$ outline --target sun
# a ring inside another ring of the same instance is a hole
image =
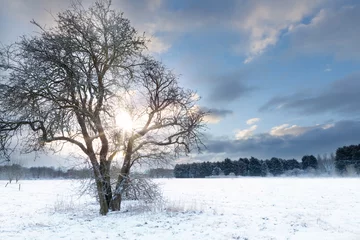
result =
[[[133,129],[133,122],[131,117],[128,113],[124,111],[121,111],[116,115],[115,120],[117,127],[127,132],[131,132]]]

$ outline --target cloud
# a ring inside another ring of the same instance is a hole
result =
[[[176,31],[176,25],[172,19],[167,16],[168,12],[164,8],[164,2],[161,0],[143,0],[131,1],[123,0],[113,1],[114,7],[118,10],[124,12],[124,16],[130,20],[133,27],[137,30],[139,34],[145,33],[145,36],[151,41],[147,43],[147,51],[151,53],[155,53],[159,54],[167,52],[171,47],[171,41],[167,37],[168,33]]]
[[[147,50],[152,53],[155,53],[160,54],[168,51],[168,50],[171,46],[171,44],[164,41],[158,37],[154,36],[152,36],[147,44]]]
[[[245,39],[245,49],[239,46],[244,46],[244,41],[242,40],[237,47],[240,53],[246,53],[246,58],[245,63],[247,63],[264,52],[270,47],[276,45],[283,33],[287,31],[294,26],[299,25],[304,18],[314,14],[325,0],[274,0],[270,2],[266,0],[246,0],[241,2],[232,0],[226,1],[218,1],[214,0],[200,1],[185,0],[175,6],[167,1],[147,1],[143,0],[135,1],[120,0],[119,4],[135,25],[141,31],[145,31],[161,43],[155,45],[167,46],[161,47],[161,51],[165,51],[170,48],[173,40],[183,34],[199,30],[212,31],[218,29],[230,31],[234,31],[240,35],[241,39]]]
[[[169,50],[174,42],[184,34],[194,32],[200,29],[214,28],[216,26],[224,24],[229,17],[226,10],[232,10],[233,1],[228,1],[225,3],[214,0],[204,1],[197,1],[185,0],[175,4],[168,1],[156,0],[139,0],[135,1],[119,0],[113,3],[120,9],[125,12],[125,17],[128,17],[139,33],[145,32],[147,36],[151,37],[152,42],[149,47],[150,52],[163,53]]]
[[[46,0],[35,0],[31,1],[21,0],[16,1],[1,1],[0,16],[1,20],[0,29],[0,42],[4,44],[10,44],[16,41],[19,41],[19,37],[23,35],[32,34],[35,32],[39,32],[37,27],[29,22],[33,19],[36,21],[42,26],[49,28],[55,26],[54,17],[60,11],[65,9],[69,6],[69,2],[64,1]]]
[[[175,6],[168,1],[154,0],[143,0],[135,1],[119,0],[113,3],[125,12],[125,16],[129,18],[140,33],[145,31],[153,40],[149,48],[153,52],[162,53],[168,51],[176,39],[187,33],[206,31],[215,31],[219,29],[237,33],[240,39],[236,49],[238,53],[245,55],[244,63],[249,63],[255,58],[261,55],[273,46],[277,45],[282,37],[289,36],[292,50],[304,53],[333,53],[340,58],[359,57],[357,53],[360,48],[357,44],[360,40],[359,27],[358,23],[360,19],[359,6],[340,6],[347,3],[339,3],[333,0],[329,1],[323,0],[276,0],[270,1],[266,0],[222,1],[211,0],[207,1],[197,1],[185,0]]]
[[[70,6],[70,1],[43,0],[35,0],[30,2],[25,0],[19,0],[17,1],[6,1],[2,2],[7,6],[3,9],[7,9],[8,13],[12,14],[9,16],[15,17],[16,20],[20,19],[28,24],[30,20],[34,19],[40,22],[41,26],[46,24],[48,26],[53,24],[53,14],[55,17],[58,12],[63,10]]]
[[[222,153],[229,157],[248,157],[253,156],[264,159],[273,157],[294,158],[300,159],[303,155],[310,154],[320,154],[324,153],[335,152],[337,148],[346,145],[355,144],[359,144],[360,126],[360,121],[348,120],[334,123],[330,126],[316,127],[309,129],[302,134],[298,135],[289,135],[275,136],[268,133],[256,134],[251,137],[233,140],[231,139],[210,139],[205,143],[207,147],[207,154],[218,154]]]
[[[236,139],[249,139],[253,134],[253,132],[257,129],[257,125],[252,125],[250,128],[241,130],[238,130],[236,134]]]
[[[346,114],[349,115],[358,115],[360,111],[359,105],[360,99],[360,73],[355,73],[344,78],[333,82],[327,87],[321,89],[314,93],[308,92],[299,92],[286,96],[278,96],[271,99],[266,103],[260,107],[259,111],[293,111],[300,114],[319,114],[328,112],[332,113],[336,113],[340,115]]]
[[[273,1],[261,0],[248,1],[248,5],[242,3],[238,6],[244,8],[243,5],[245,5],[245,10],[241,15],[234,18],[233,25],[242,32],[249,35],[249,39],[247,48],[243,50],[247,56],[244,63],[248,63],[258,56],[262,54],[270,47],[276,45],[282,35],[298,24],[300,24],[303,19],[313,14],[324,1],[318,0],[301,0],[303,1],[295,0],[291,1],[285,0],[275,0]]]
[[[133,26],[135,27],[139,34],[143,34],[145,32],[150,41],[147,46],[149,52],[156,53],[165,53],[171,46],[171,42],[166,33],[176,32],[186,28],[187,23],[176,23],[176,16],[171,14],[163,8],[163,0],[140,0],[136,1],[118,0],[112,2],[113,8],[119,11],[123,11],[125,18],[129,18]],[[27,30],[32,26],[28,22],[33,19],[39,22],[42,26],[46,25],[47,27],[54,26],[54,21],[53,17],[59,12],[69,8],[71,1],[39,0],[30,1],[22,0],[16,1],[5,1],[5,7],[2,9],[8,9],[8,12],[2,12],[15,20],[11,23],[21,27],[27,31],[25,32],[32,33]],[[86,8],[93,4],[93,1],[89,0],[82,1],[82,5]]]
[[[253,90],[254,88],[248,86],[244,83],[240,81],[224,81],[222,82],[218,82],[215,86],[210,93],[209,98],[210,101],[215,102],[230,102],[242,97]]]
[[[207,0],[197,1],[185,0],[175,4],[171,1],[155,0],[140,0],[134,1],[118,0],[113,2],[113,6],[117,9],[124,12],[124,16],[130,19],[132,24],[141,35],[144,31],[151,40],[148,47],[150,52],[159,53],[165,53],[170,49],[175,41],[185,34],[196,32],[229,33],[237,35],[238,41],[237,52],[246,56],[245,62],[248,63],[271,47],[276,45],[284,34],[290,31],[294,35],[299,32],[300,38],[304,38],[299,27],[304,19],[315,15],[323,4],[329,1],[321,0],[247,0],[239,1],[231,0],[227,1]],[[19,0],[17,1],[5,1],[6,6],[2,9],[9,9],[9,16],[13,15],[25,19],[26,23],[33,18],[37,19],[41,22],[48,24],[52,17],[43,9],[50,10],[54,14],[70,5],[70,0],[65,1],[45,0],[37,0],[31,1]],[[84,0],[83,5],[88,6],[92,1]],[[228,48],[232,50],[233,41]],[[356,39],[348,41],[357,42]]]
[[[240,71],[212,76],[206,78],[206,81],[211,83],[208,96],[206,99],[211,102],[216,103],[222,103],[231,102],[247,95],[256,89],[254,86],[250,86],[247,82],[250,73],[246,70],[247,71]]]
[[[291,51],[296,53],[305,54],[324,54],[328,55],[330,54],[341,60],[355,59],[359,59],[360,57],[358,53],[360,50],[360,26],[358,23],[360,22],[360,5],[346,6],[323,9],[307,24],[301,24],[293,28],[289,34]]]
[[[331,124],[320,125],[310,126],[305,127],[294,125],[290,126],[289,124],[281,124],[283,125],[273,127],[270,131],[269,134],[273,136],[284,136],[288,135],[297,136],[301,135],[309,131],[320,128],[323,129],[327,129],[332,127],[335,125]]]
[[[209,115],[208,115],[204,118],[205,122],[212,124],[214,124],[219,123],[222,119],[228,115],[230,115],[234,112],[231,110],[223,109],[209,108],[205,108],[205,107],[201,109],[204,111],[209,112]]]
[[[247,125],[252,125],[260,121],[260,118],[250,118],[252,119],[248,119],[246,122]]]

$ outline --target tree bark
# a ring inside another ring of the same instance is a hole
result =
[[[106,194],[104,190],[104,185],[102,180],[98,178],[96,178],[96,183],[98,195],[100,207],[100,214],[103,215],[107,215],[107,214],[109,210],[109,206],[106,200]]]
[[[121,170],[120,174],[119,174],[116,186],[116,189],[113,195],[113,197],[111,203],[111,210],[114,211],[120,211],[121,209],[121,205],[122,199],[123,189],[126,189],[127,180],[129,173],[130,168],[124,168],[124,166]]]
[[[111,209],[114,211],[120,211],[123,191],[128,186],[126,186],[128,179],[130,171],[131,165],[131,161],[133,146],[133,138],[128,141],[126,152],[124,159],[123,165],[120,171],[117,182],[114,194],[111,203]]]
[[[92,153],[87,155],[89,156],[93,169],[94,175],[98,197],[100,208],[100,214],[102,215],[106,215],[109,211],[109,204],[107,200],[108,193],[107,190],[108,185],[110,185],[110,178],[109,179],[109,183],[107,186],[105,178],[102,172],[102,171],[106,172],[106,166],[105,168],[101,167],[101,163],[100,165],[98,164],[94,153]],[[109,178],[111,176],[108,174]],[[110,187],[110,192],[111,190],[111,185]]]
[[[114,193],[113,200],[112,198],[111,205],[111,210],[114,211],[119,211],[121,210],[121,206],[122,198],[121,193]]]
[[[123,190],[127,188],[126,184],[127,184],[131,166],[131,161],[133,148],[134,140],[135,139],[131,138],[128,141],[125,155],[123,165],[120,171],[117,182],[114,194],[111,203],[111,209],[114,211],[120,211],[121,207],[122,196]]]
[[[100,164],[100,172],[103,178],[103,186],[105,197],[108,206],[109,208],[112,198],[112,192],[110,178],[110,161],[101,161]]]

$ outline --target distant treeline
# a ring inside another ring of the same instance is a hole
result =
[[[277,176],[282,174],[286,171],[293,171],[295,175],[297,170],[306,169],[310,167],[317,169],[317,162],[315,157],[311,155],[312,156],[304,156],[301,164],[296,159],[286,160],[274,157],[269,160],[262,160],[252,157],[250,159],[246,158],[241,158],[238,160],[232,160],[228,158],[221,162],[208,162],[185,164],[177,164],[174,169],[174,176],[177,178],[203,178],[209,176],[233,175],[236,176],[266,176],[270,174]]]
[[[147,171],[145,175],[148,177],[153,178],[170,178],[174,177],[174,173],[173,169],[157,168],[153,169],[151,169]]]
[[[70,169],[64,170],[60,168],[56,169],[52,167],[29,167],[31,168],[24,167],[19,164],[11,164],[11,162],[5,165],[0,165],[0,180],[17,181],[21,179],[84,179],[89,178],[93,175],[92,169],[88,168],[76,169]],[[145,177],[156,178],[170,178],[174,177],[173,169],[157,168],[149,169],[146,173],[140,174]],[[111,169],[110,174],[116,174],[121,171],[119,167],[113,166]]]
[[[307,172],[311,172],[315,174],[321,174],[325,173],[330,174],[336,173],[341,174],[360,174],[360,144],[358,145],[345,146],[337,149],[336,156],[330,155],[320,156],[316,157],[312,155],[305,155],[300,162],[294,159],[287,160],[279,158],[272,158],[269,160],[262,160],[252,157],[250,159],[246,158],[241,158],[238,160],[232,160],[228,158],[221,162],[207,162],[184,164],[177,164],[174,169],[174,176],[177,178],[202,178],[210,176],[232,175],[235,176],[266,176],[270,175],[277,176],[284,174],[291,175],[298,175]]]
[[[13,180],[17,181],[21,179],[54,179],[58,178],[73,179],[81,179],[88,178],[92,175],[91,169],[86,168],[80,169],[71,169],[65,170],[59,169],[61,168],[56,169],[52,167],[29,167],[31,168],[24,167],[18,164],[10,164],[6,165],[0,166],[0,180],[9,180],[10,182]]]
[[[201,162],[185,164],[177,164],[174,169],[155,168],[147,171],[143,176],[153,178],[168,178],[172,177],[181,178],[204,178],[210,176],[220,176],[224,175],[243,176],[266,176],[270,175],[277,176],[284,174],[291,175],[299,175],[308,172],[315,174],[327,174],[331,175],[335,173],[342,175],[351,175],[360,174],[360,145],[355,145],[345,146],[337,149],[336,154],[320,156],[307,155],[302,158],[301,162],[294,159],[287,160],[275,157],[268,160],[260,160],[253,157],[249,158],[241,158],[237,160],[232,160],[228,158],[221,162]],[[18,181],[20,179],[81,179],[90,178],[93,174],[90,168],[64,170],[60,168],[56,169],[52,167],[24,167],[19,164],[13,164],[9,163],[5,165],[0,165],[0,180]],[[121,170],[116,167],[112,167],[110,174],[116,173]]]
[[[359,145],[355,145],[345,146],[337,149],[336,154],[335,166],[338,172],[341,174],[353,173],[360,174],[360,143]]]

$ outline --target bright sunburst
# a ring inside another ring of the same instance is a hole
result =
[[[115,118],[116,124],[119,128],[124,130],[128,132],[132,131],[133,127],[133,122],[131,117],[128,113],[124,111],[120,111],[116,116]]]

